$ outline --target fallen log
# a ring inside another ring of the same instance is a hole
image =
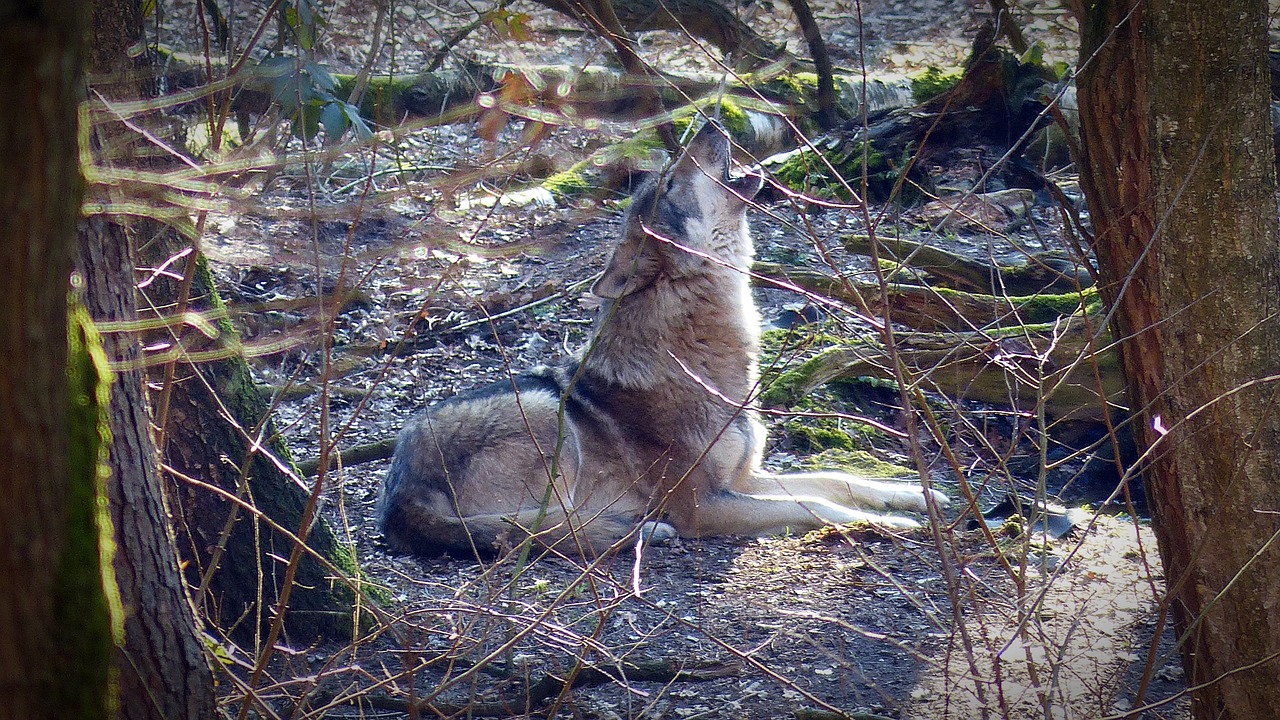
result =
[[[749,152],[761,157],[795,145],[786,117],[806,125],[819,108],[816,77],[808,73],[752,75],[744,82],[725,82],[722,76],[665,73],[642,77],[609,68],[556,65],[527,66],[471,63],[429,73],[369,78],[358,108],[363,117],[389,127],[414,118],[436,122],[454,122],[474,118],[496,106],[515,117],[548,124],[577,123],[589,118],[624,120],[645,119],[636,100],[643,90],[656,90],[672,112],[720,100],[720,92],[745,113],[740,130],[756,135],[737,138]],[[204,57],[157,48],[164,86],[169,90],[175,112],[207,112],[204,97],[213,91],[230,95],[232,112],[265,113],[274,103],[273,81],[284,69],[248,63],[233,77],[225,77],[226,64],[215,61],[207,66]],[[910,104],[912,79],[894,74],[864,79],[855,75],[837,75],[834,80],[839,112],[852,117],[861,114],[864,95],[870,112]],[[349,97],[357,82],[357,75],[332,74],[334,100]],[[322,68],[300,64],[291,71],[319,74]]]
[[[1023,296],[1008,294],[993,295],[898,282],[889,282],[883,291],[888,300],[888,308],[883,304],[881,287],[877,282],[852,280],[810,269],[791,267],[758,261],[753,270],[761,279],[780,281],[819,295],[841,301],[871,315],[890,318],[894,323],[924,332],[954,331],[959,332],[1004,328],[1052,322],[1058,318],[1074,314],[1083,306],[1096,302],[1096,292],[1089,290],[1054,294],[1040,293]]]
[[[996,172],[1010,187],[1042,187],[1044,178],[1019,156],[1036,129],[1048,123],[1041,91],[1047,79],[1041,66],[1021,62],[995,45],[995,30],[989,23],[979,31],[962,75],[947,90],[918,104],[859,117],[842,127],[814,138],[808,147],[766,163],[765,167],[795,191],[849,199],[856,196],[872,201],[918,201],[935,194],[927,166],[953,148],[986,146],[995,149],[993,160],[1009,156]]]
[[[1053,293],[1078,292],[1095,284],[1086,267],[1058,253],[1029,254],[1024,264],[1005,264],[975,260],[930,245],[878,235],[874,240],[874,253],[882,260],[897,261],[928,274],[945,287],[972,293],[1019,296],[1046,292]],[[873,239],[866,235],[851,235],[843,238],[844,247],[851,252],[868,256],[873,255]]]
[[[1117,357],[1105,335],[1094,343],[1083,317],[1077,316],[1059,322],[992,333],[899,333],[895,335],[897,358],[902,362],[908,382],[957,402],[972,401],[1034,413],[1041,404],[1050,422],[1102,422],[1105,411],[1113,416],[1124,410],[1123,395],[1124,384]],[[827,349],[771,381],[759,398],[764,407],[787,407],[815,389],[832,381],[867,376],[895,381],[894,360],[877,340],[869,339]],[[1101,390],[1094,378],[1101,377]]]

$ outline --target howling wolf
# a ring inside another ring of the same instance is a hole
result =
[[[531,533],[540,544],[578,555],[595,555],[636,534],[651,540],[722,535],[758,536],[862,520],[897,527],[916,526],[910,519],[869,513],[855,508],[925,510],[927,492],[940,507],[946,496],[910,483],[866,479],[838,472],[771,475],[760,468],[765,431],[750,403],[756,387],[760,321],[748,285],[753,249],[746,218],[747,205],[762,183],[756,174],[730,180],[730,143],[721,126],[708,121],[673,165],[640,188],[627,212],[621,238],[593,292],[604,301],[589,342],[577,360],[561,367],[537,369],[443,402],[411,421],[401,434],[379,502],[381,528],[391,549],[418,554],[491,552],[504,539],[519,540]]]

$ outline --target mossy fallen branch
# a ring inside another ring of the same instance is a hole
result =
[[[1058,254],[1046,253],[1029,255],[1025,264],[1001,264],[975,260],[923,243],[878,235],[874,240],[876,256],[883,260],[893,260],[930,275],[944,286],[965,292],[1001,296],[1027,296],[1041,293],[1060,294],[1075,292],[1093,286],[1093,279],[1084,266]],[[873,252],[872,238],[866,235],[850,235],[843,238],[843,244],[848,251],[870,257]]]
[[[859,310],[881,317],[888,317],[895,323],[920,331],[970,331],[987,328],[1012,327],[1051,322],[1058,318],[1072,315],[1084,308],[1094,308],[1098,302],[1096,292],[1091,288],[1081,291],[1052,294],[1046,293],[1022,296],[981,294],[957,290],[894,282],[887,284],[883,297],[879,283],[846,279],[812,269],[789,267],[773,263],[757,262],[753,269],[761,278],[785,282],[822,296],[842,301]],[[882,298],[886,295],[889,306],[886,312]]]
[[[1020,327],[996,333],[900,333],[895,336],[898,357],[904,365],[907,381],[957,401],[973,401],[1030,411],[1042,402],[1049,420],[1101,422],[1105,410],[1114,413],[1123,410],[1123,381],[1115,351],[1108,348],[1094,354],[1085,320],[1078,316],[1057,323]],[[829,348],[778,376],[760,397],[765,406],[789,406],[824,384],[843,379],[865,376],[895,379],[894,360],[877,340],[867,339]],[[1102,384],[1101,390],[1095,380],[1094,362]],[[1105,337],[1096,346],[1105,349],[1109,344]]]

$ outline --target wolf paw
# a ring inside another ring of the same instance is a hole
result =
[[[920,528],[921,524],[915,520],[910,518],[890,515],[879,515],[870,520],[871,524],[894,529],[908,530],[912,530]]]
[[[656,521],[648,521],[643,524],[640,529],[640,538],[643,544],[662,544],[679,536],[674,527],[664,522]]]
[[[927,512],[927,504],[926,495],[931,495],[938,508],[944,508],[950,505],[950,500],[945,494],[933,489],[926,490],[918,485],[910,485],[902,484],[884,499],[884,507],[923,513]]]

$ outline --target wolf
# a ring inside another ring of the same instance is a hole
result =
[[[445,401],[410,421],[402,431],[379,498],[380,527],[390,550],[416,554],[489,554],[502,543],[533,537],[541,545],[582,556],[599,555],[627,539],[665,540],[673,537],[756,536],[814,529],[827,524],[866,521],[896,527],[917,527],[911,519],[870,513],[860,508],[925,511],[927,493],[939,507],[948,503],[944,494],[904,482],[871,480],[835,471],[776,475],[760,469],[766,432],[750,402],[757,388],[760,321],[748,283],[754,253],[745,212],[763,180],[756,174],[730,179],[730,142],[721,125],[709,120],[669,169],[639,187],[624,218],[621,236],[592,292],[602,301],[588,344],[572,363],[540,368]]]

